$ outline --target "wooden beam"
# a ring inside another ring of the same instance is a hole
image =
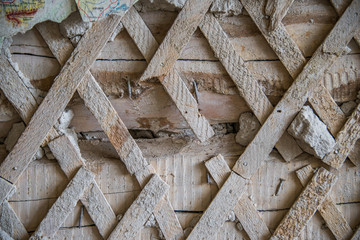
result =
[[[83,167],[79,169],[79,170],[63,192],[57,199],[53,205],[48,212],[45,218],[43,219],[33,235],[34,238],[52,238],[65,221],[67,216],[71,213],[76,205],[80,198],[89,187],[94,180],[94,175]]]
[[[190,92],[178,73],[176,69],[170,69],[161,81],[162,85],[173,101],[178,109],[189,125],[197,137],[202,143],[214,135],[214,132],[206,118],[200,114],[198,104]],[[147,62],[150,62],[147,69],[152,67],[151,59],[154,54],[154,50],[159,46],[152,34],[135,9],[129,11],[123,20],[123,24],[145,58]],[[177,39],[175,38],[180,36],[170,35],[166,35],[169,42],[172,37],[178,41],[182,41],[185,39]],[[189,41],[191,35],[189,31],[188,35],[182,36]],[[159,52],[163,51],[164,45],[160,45]],[[173,68],[177,59],[175,59],[171,66]],[[185,22],[189,25],[195,24],[192,22]],[[163,54],[170,54],[170,52],[163,52]],[[161,56],[166,59],[169,56]],[[181,49],[177,51],[179,55]],[[179,25],[174,24],[175,28]],[[202,17],[201,13],[198,17]],[[178,43],[172,43],[176,45]]]
[[[207,14],[200,25],[200,29],[208,40],[215,54],[219,59],[233,80],[239,91],[241,96],[243,97],[261,124],[265,122],[266,118],[270,115],[274,108],[263,91],[258,82],[252,75],[248,68],[245,66],[245,62],[235,50],[231,42],[215,17],[211,14]],[[293,138],[286,132],[284,134],[277,144],[276,147],[285,160],[289,161],[295,158],[302,153],[301,149]]]
[[[2,205],[0,207],[0,228],[13,238],[16,239],[24,240],[29,238],[29,235],[27,231],[8,202],[4,201]]]
[[[138,234],[143,226],[146,222],[154,210],[159,201],[163,198],[167,191],[168,191],[169,187],[159,176],[155,174],[145,186],[139,195],[130,207],[126,212],[120,222],[116,227],[109,237],[108,240],[119,239],[136,239]]]
[[[336,239],[341,240],[345,240],[350,238],[353,232],[343,215],[338,209],[335,204],[335,203],[329,195],[320,206],[318,209],[321,215],[324,219],[327,225],[331,231],[334,235]],[[308,165],[296,171],[296,173],[302,185],[305,187],[314,174],[314,169],[310,166],[312,165]]]
[[[273,112],[262,126],[253,140],[248,146],[235,165],[233,170],[244,177],[249,178],[260,168],[278,140],[286,130],[293,119],[300,110],[311,94],[310,90],[321,84],[317,81],[327,68],[328,68],[336,61],[350,40],[353,34],[358,27],[358,21],[360,21],[360,1],[354,0],[324,41],[317,50],[281,100],[275,108]]]
[[[256,240],[257,239],[268,239],[271,234],[268,228],[260,216],[251,200],[245,194],[238,202],[234,208],[234,212],[250,239]],[[205,162],[206,167],[220,189],[223,184],[229,175],[230,175],[231,171],[221,154]]]
[[[341,167],[351,151],[354,147],[357,141],[360,137],[360,103],[356,108],[343,127],[336,137],[336,144],[334,148],[330,153],[326,155],[322,161],[331,166],[337,169]]]
[[[0,166],[0,176],[11,182],[16,182],[28,165],[48,133],[57,120],[75,92],[84,75],[89,69],[112,33],[120,21],[121,17],[115,17],[111,16],[93,25],[91,29],[82,38],[60,73],[56,78],[52,86],[47,95],[33,116],[27,127],[12,150]]]
[[[238,202],[242,195],[246,187],[247,180],[236,174],[232,172],[211,203],[201,217],[199,221],[191,232],[187,239],[189,240],[198,239],[209,239],[214,236],[224,223],[225,221],[226,215],[230,213],[234,208]]]
[[[275,231],[273,235],[270,239],[294,239],[298,237],[306,225],[324,201],[337,181],[337,177],[323,168],[320,168],[306,187],[297,200],[283,219]]]
[[[16,189],[15,185],[14,185],[10,183],[4,179],[0,177],[0,205],[8,199],[15,190]]]

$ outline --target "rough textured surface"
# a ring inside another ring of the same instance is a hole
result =
[[[7,121],[15,118],[16,114],[16,112],[9,102],[6,98],[4,94],[0,91],[0,121]]]
[[[321,167],[314,176],[310,182],[286,215],[281,222],[275,231],[271,239],[293,239],[298,237],[305,226],[315,213],[316,211],[326,198],[330,191],[337,181],[337,177],[329,172],[325,169]]]
[[[299,144],[303,149],[305,151],[321,159],[332,150],[335,145],[335,141],[334,139],[327,129],[326,125],[315,115],[312,109],[308,106],[304,106],[288,128],[288,132],[295,138]]]
[[[21,123],[15,123],[12,127],[6,139],[5,140],[6,150],[10,152],[16,143],[18,139],[22,133],[25,129],[25,126],[23,122],[19,122]]]
[[[236,136],[236,142],[243,146],[247,146],[255,136],[257,132],[260,128],[261,126],[259,122],[256,118],[252,113],[247,112],[240,115],[239,122],[239,131]]]
[[[157,204],[163,197],[167,191],[168,191],[169,187],[159,176],[155,174],[145,186],[137,198],[126,212],[119,223],[109,237],[109,239],[136,239],[138,234],[143,226],[149,218]]]
[[[357,105],[355,101],[348,101],[350,102],[346,102],[341,105],[341,109],[344,113],[346,117],[349,117],[352,113],[354,109],[355,109]]]
[[[8,202],[4,202],[0,207],[0,229],[7,233],[7,234],[13,238],[10,239],[17,239],[24,240],[29,238],[28,232],[27,231]],[[2,239],[1,236],[0,234],[0,239]]]

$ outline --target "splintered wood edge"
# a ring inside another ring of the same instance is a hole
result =
[[[187,239],[189,240],[196,239],[209,239],[215,235],[218,232],[225,221],[226,215],[230,213],[234,208],[245,190],[247,182],[245,179],[233,172],[232,172],[228,178],[206,210],[201,217],[199,221],[191,232]]]
[[[337,177],[323,168],[320,168],[298,198],[281,222],[275,231],[271,239],[293,239],[298,237],[301,232],[323,202],[330,192],[330,191],[337,181]]]
[[[206,14],[200,26],[200,29],[208,41],[216,56],[217,56],[237,87],[241,96],[243,97],[261,124],[265,122],[266,118],[270,115],[274,108],[263,91],[258,82],[251,74],[244,61],[236,51],[227,35],[223,30],[216,18],[211,14]],[[286,132],[276,145],[279,152],[287,162],[288,161],[292,160],[302,153],[302,151],[293,138]]]
[[[213,178],[219,188],[221,188],[224,183],[229,176],[231,172],[231,170],[229,167],[221,154],[218,155],[205,162],[205,165],[208,171]]]
[[[244,177],[249,178],[260,168],[278,140],[286,130],[288,126],[307,100],[310,93],[309,89],[313,89],[319,84],[318,80],[320,75],[338,59],[339,55],[323,52],[323,46],[329,44],[329,41],[337,41],[331,45],[333,46],[332,52],[338,52],[338,48],[344,49],[351,38],[354,32],[358,27],[358,23],[360,20],[360,1],[353,1],[324,41],[319,47],[302,71],[291,86],[287,91],[272,113],[260,129],[254,139],[248,146],[235,164],[233,170]]]
[[[336,144],[333,150],[321,160],[331,166],[338,169],[342,166],[345,160],[351,151],[354,147],[357,141],[360,137],[360,103],[354,111],[338,134],[336,138]]]
[[[139,195],[126,212],[123,217],[119,223],[108,238],[109,240],[116,239],[135,239],[143,226],[150,216],[158,203],[168,191],[169,187],[159,176],[155,174],[145,186],[142,190]]]
[[[94,180],[94,175],[83,167],[78,170],[75,176],[70,182],[62,193],[57,199],[48,212],[45,217],[41,222],[34,234],[33,233],[32,239],[40,239],[46,237],[52,238],[65,221],[68,215],[72,212],[76,205],[79,200],[83,194],[90,186],[90,185]]]
[[[349,239],[353,233],[353,232],[350,226],[347,222],[342,213],[337,209],[336,205],[329,195],[324,201],[318,208],[321,215],[324,219],[327,225],[336,238],[337,239]],[[314,169],[309,165],[308,165],[296,171],[296,174],[300,181],[303,186],[305,187],[314,175]]]

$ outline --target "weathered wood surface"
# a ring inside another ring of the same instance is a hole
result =
[[[159,176],[155,174],[145,186],[137,198],[134,202],[126,212],[119,223],[109,237],[109,239],[137,239],[137,236],[141,229],[152,213],[158,203],[168,191],[169,187]]]
[[[360,227],[358,227],[358,228],[352,237],[351,240],[355,240],[360,239]]]
[[[342,240],[348,239],[352,236],[353,232],[343,215],[338,209],[335,204],[332,198],[328,196],[321,205],[318,209],[321,215],[324,219],[327,225],[336,238],[337,239],[344,239]],[[296,171],[296,173],[302,185],[305,187],[314,174],[314,170],[309,164],[303,168]]]
[[[336,144],[332,152],[325,156],[322,161],[335,168],[340,168],[343,164],[345,160],[348,156],[350,152],[354,147],[357,141],[360,137],[360,103],[354,111],[336,137]]]
[[[42,103],[34,114],[29,124],[13,149],[2,163],[0,167],[0,176],[11,182],[16,182],[22,173],[26,168],[50,130],[60,116],[65,107],[70,100],[84,75],[89,69],[110,36],[113,29],[115,29],[121,18],[119,17],[110,17],[94,25],[81,40],[69,59],[60,73],[56,78],[52,87],[45,98]]]
[[[338,59],[338,57],[350,40],[353,34],[358,27],[357,23],[360,21],[360,13],[358,12],[360,8],[360,1],[353,1],[324,41],[317,50],[281,100],[277,105],[272,113],[263,125],[252,142],[250,143],[233,169],[235,171],[244,177],[249,178],[261,167],[265,158],[271,151],[277,141],[285,131],[289,124],[306,101],[310,94],[309,89],[312,89],[319,84],[318,79],[324,72],[328,68]]]
[[[244,65],[244,61],[239,54],[237,54],[226,34],[222,29],[215,17],[208,13],[199,27],[209,42],[212,48],[235,83],[241,95],[248,104],[250,108],[258,119],[260,123],[264,123],[266,119],[274,109],[272,105],[262,90],[257,80],[253,77],[248,68]],[[281,155],[283,156],[286,161],[290,161],[302,153],[302,151],[293,138],[286,132],[285,132],[283,137],[281,138],[276,146]]]
[[[265,10],[266,15],[270,17],[270,22],[268,27],[270,31],[274,31],[280,24],[282,20],[287,13],[292,4],[293,4],[294,0],[290,0],[280,1],[274,0],[276,1],[267,1],[266,5]]]
[[[7,200],[15,190],[16,189],[15,185],[12,184],[5,180],[6,179],[0,178],[0,199],[1,203]]]
[[[123,162],[124,162],[128,171],[136,176],[141,186],[144,186],[153,172],[153,169],[142,155],[142,153],[119,116],[90,72],[88,72],[83,81],[79,86],[78,92],[86,105],[98,121]],[[162,200],[159,205],[165,208],[160,208],[155,214],[163,233],[166,237],[171,238],[182,233],[182,229],[174,212],[168,210],[173,208],[171,205],[167,206],[168,201]],[[55,57],[67,56],[65,55],[57,55],[57,52],[62,51],[65,47],[63,46],[60,50],[56,38],[60,37],[59,33],[52,34],[49,35],[45,27],[40,27],[38,29],[44,37],[54,53]],[[71,52],[72,46],[67,44],[67,49],[63,50],[66,52]],[[59,59],[60,63],[65,61],[63,59]]]
[[[241,197],[243,192],[246,187],[247,181],[235,173],[232,172],[211,203],[201,217],[199,221],[191,232],[187,239],[208,239],[215,235],[220,228],[224,223],[226,217],[235,206]],[[224,198],[225,193],[231,197]]]
[[[311,181],[306,187],[289,211],[275,231],[271,239],[293,239],[298,237],[305,226],[311,218],[315,213],[319,207],[324,201],[337,181],[337,177],[329,172],[325,168],[320,168],[314,176]]]
[[[34,239],[41,238],[52,238],[56,233],[63,223],[65,222],[66,218],[74,208],[76,204],[85,191],[90,187],[90,183],[94,181],[94,175],[90,172],[84,168],[80,168],[76,175],[70,182],[67,187],[61,195],[57,199],[53,206],[51,207],[46,216],[41,222],[37,229],[33,235]]]
[[[250,239],[268,239],[271,235],[269,230],[264,222],[259,215],[254,205],[248,197],[249,196],[244,195],[238,202],[235,207],[234,210],[235,215],[239,220],[241,224],[245,230]],[[215,181],[219,188],[223,185],[229,175],[230,175],[231,171],[229,167],[221,154],[205,162],[206,167]]]
[[[29,235],[27,231],[8,202],[6,200],[0,207],[0,229],[4,231],[10,236],[15,239],[17,239],[24,240],[29,238]]]

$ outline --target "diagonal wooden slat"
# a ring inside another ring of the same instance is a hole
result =
[[[358,227],[358,228],[352,237],[351,240],[359,240],[360,238],[360,227]]]
[[[284,18],[288,11],[294,1],[295,0],[277,0],[271,1],[273,0],[268,0],[266,5],[265,10],[266,15],[270,17],[269,30],[270,31],[274,31],[280,24],[283,18]]]
[[[324,157],[323,162],[337,169],[341,168],[341,167],[351,151],[354,147],[357,141],[360,137],[360,103],[354,111],[347,121],[344,126],[338,134],[336,138],[336,145],[330,153]]]
[[[89,76],[83,80],[78,89],[79,94],[83,99],[86,105],[97,119],[121,158],[130,172],[134,173],[141,186],[144,186],[151,176],[155,171],[147,162],[143,157],[141,151],[129,133],[126,127],[96,81],[90,73]],[[166,197],[160,201],[159,206],[154,214],[161,230],[166,238],[171,239],[178,235],[182,235],[183,231],[180,224],[170,203]],[[66,53],[70,54],[73,48],[69,40],[63,38],[58,31],[49,32],[47,29],[57,29],[46,26],[52,23],[44,23],[37,26],[37,28],[60,63],[65,62]]]
[[[60,73],[56,78],[52,86],[47,95],[33,116],[29,124],[13,149],[2,163],[0,167],[0,176],[5,179],[11,182],[16,182],[28,165],[48,133],[59,117],[80,83],[84,75],[88,70],[112,33],[121,20],[121,17],[113,17],[111,16],[95,24],[83,37]]]
[[[19,239],[24,240],[29,238],[29,235],[27,231],[8,202],[4,201],[2,205],[0,207],[0,228],[10,236],[11,236],[15,239]]]
[[[247,196],[243,195],[238,202],[234,208],[234,212],[250,239],[254,240],[259,239],[268,239],[271,234],[268,228],[264,222],[259,215],[252,202]],[[228,176],[230,175],[231,171],[229,167],[221,154],[205,162],[206,167],[218,186],[220,188],[225,181]]]
[[[336,239],[340,240],[345,240],[350,238],[353,233],[351,228],[345,219],[343,215],[337,208],[334,202],[329,195],[320,206],[318,210],[329,228],[334,235]],[[314,169],[309,165],[308,165],[296,171],[296,175],[297,175],[304,188],[314,175]]]
[[[109,204],[95,182],[92,190],[93,194],[84,194],[85,198],[82,201],[94,222],[97,226],[101,235],[105,238],[110,234],[110,232],[117,223],[116,217]],[[23,83],[15,71],[8,65],[2,65],[6,67],[2,70],[7,71],[8,77],[3,79],[4,83],[11,82],[11,89],[8,84],[1,84],[0,87],[6,95],[12,95],[11,102],[20,115],[20,116],[27,117],[23,119],[26,124],[31,120],[31,113],[35,112],[37,105],[36,103],[24,108],[21,106],[29,104],[26,101],[34,99],[29,90]],[[49,146],[52,152],[56,157],[62,169],[69,179],[73,179],[72,178],[81,166],[85,165],[83,160],[72,144],[66,136],[61,136],[50,142],[49,141]],[[54,137],[58,136],[56,130],[52,128],[49,133]],[[17,91],[13,92],[12,88],[17,89]],[[9,64],[6,59],[5,63]],[[17,99],[14,102],[13,99]],[[97,210],[101,208],[101,211]]]
[[[337,177],[323,168],[320,168],[298,198],[281,222],[270,239],[296,239],[300,234],[302,230],[324,201],[337,181]]]
[[[214,132],[206,118],[199,113],[198,104],[177,72],[174,68],[175,63],[182,49],[189,40],[196,28],[198,23],[204,15],[208,3],[206,2],[200,8],[188,10],[190,7],[200,3],[192,0],[189,0],[180,13],[160,47],[159,46],[152,34],[135,9],[130,9],[122,21],[124,26],[149,64],[142,78],[151,69],[162,64],[158,61],[164,61],[168,70],[164,71],[164,75],[159,79],[165,89],[196,136],[202,143],[214,135]],[[158,49],[155,54],[153,49]],[[192,18],[197,19],[194,22]],[[152,58],[154,54],[154,60]]]
[[[159,176],[155,174],[146,185],[142,190],[139,195],[130,207],[126,212],[120,222],[113,231],[108,239],[110,240],[119,239],[135,239],[143,226],[146,222],[154,210],[156,206],[166,193],[168,191],[169,187]]]
[[[61,226],[65,221],[67,216],[72,212],[80,198],[89,187],[92,182],[94,182],[94,175],[83,167],[79,169],[79,170],[63,192],[52,206],[48,212],[46,216],[42,221],[32,236],[35,239],[52,238],[56,233]]]
[[[245,178],[249,178],[254,175],[261,166],[268,156],[278,140],[285,131],[287,127],[306,101],[312,89],[318,84],[317,80],[322,73],[340,56],[341,50],[345,48],[358,26],[357,24],[360,19],[360,0],[354,0],[337,23],[333,29],[292,85],[261,128],[253,140],[247,147],[234,166],[233,170]],[[224,186],[230,186],[236,184],[236,180],[229,177],[213,200],[208,208],[203,214],[199,222],[192,232],[197,239],[206,236],[207,231],[214,233],[218,232],[211,226],[206,226],[206,221],[210,221],[213,225],[218,226],[223,220],[227,212],[223,210],[223,214],[213,214],[213,208],[220,202],[226,199],[227,205],[232,204],[225,209],[233,209],[237,202],[238,196],[244,192],[243,188],[237,189],[237,195],[224,190]],[[328,46],[329,41],[333,41],[332,45],[333,49],[325,47],[325,49],[332,50],[331,53],[327,52],[323,52],[324,46]]]
[[[239,91],[241,96],[243,97],[261,124],[265,122],[266,118],[270,115],[274,108],[261,88],[257,80],[252,75],[246,66],[244,61],[241,57],[235,50],[231,42],[215,17],[211,14],[207,14],[200,25],[200,29],[208,40],[209,43],[215,54],[219,59],[233,80]],[[290,161],[302,153],[302,151],[293,138],[286,132],[275,146],[286,161]]]
[[[344,50],[351,39],[354,33],[359,27],[357,23],[360,21],[360,0],[354,0],[326,38],[316,51],[312,57],[278,104],[272,113],[260,129],[252,142],[250,143],[234,166],[233,170],[246,178],[251,177],[262,165],[276,143],[309,97],[311,90],[321,83],[317,81],[327,68],[329,68],[338,58]]]
[[[189,240],[208,239],[214,236],[223,224],[227,215],[232,211],[237,203],[241,197],[243,192],[246,188],[247,180],[246,180],[232,171],[230,175],[227,179],[224,184],[220,189],[215,197],[191,232],[187,239]]]

